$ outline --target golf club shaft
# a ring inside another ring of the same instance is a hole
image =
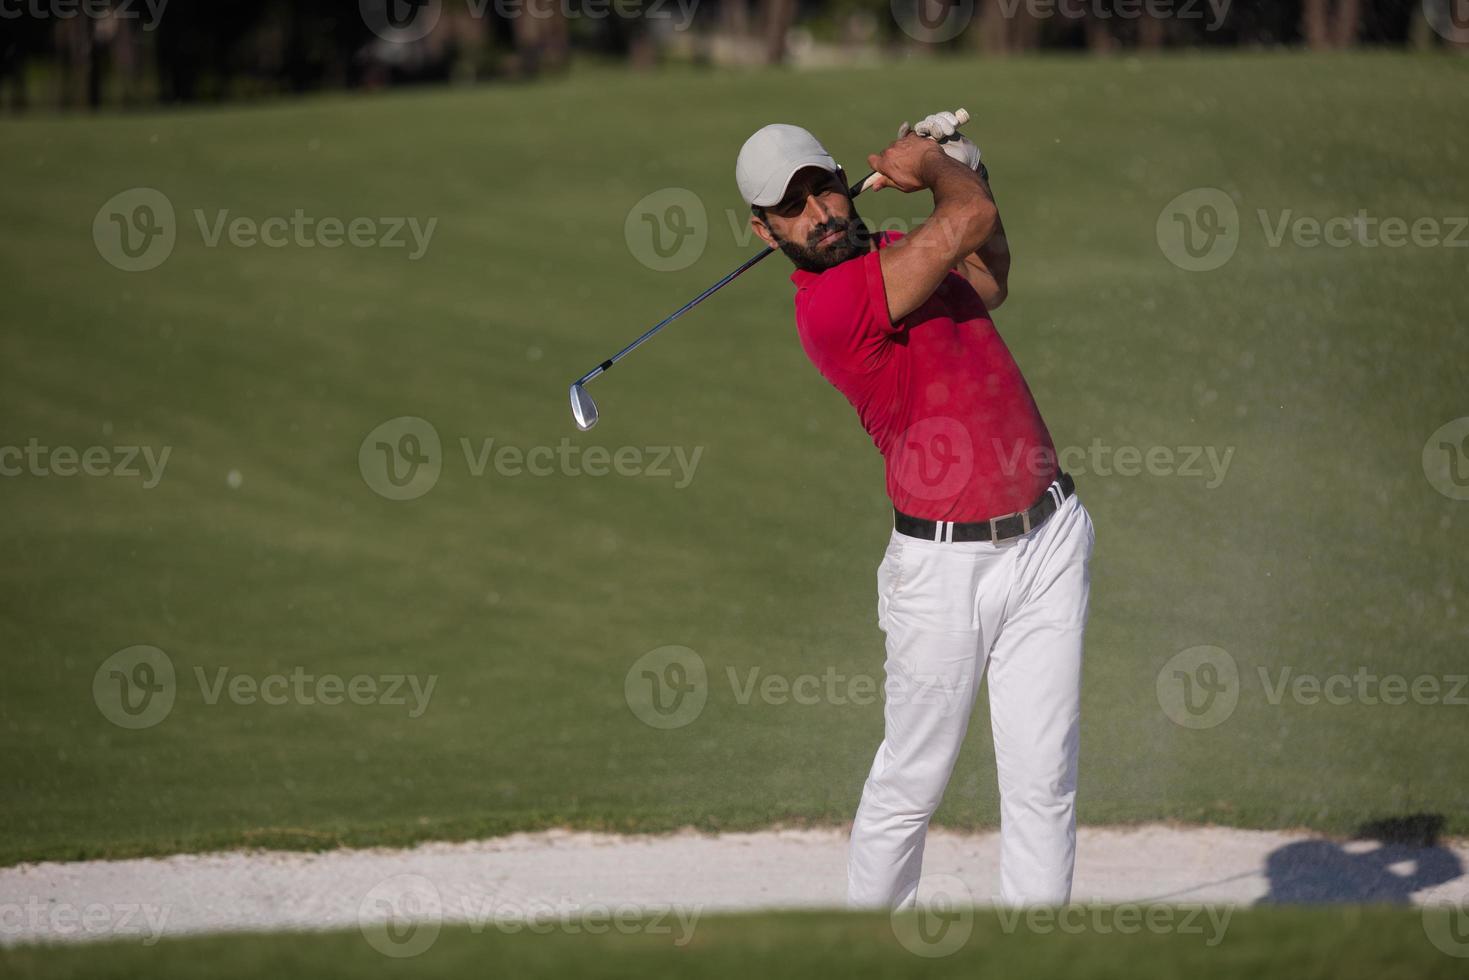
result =
[[[652,337],[673,321],[696,306],[771,254],[775,249],[768,245],[735,269],[658,323],[617,353],[597,366],[577,381],[578,386],[585,384],[609,370],[612,366]],[[867,183],[876,174],[875,170],[848,189],[849,196],[854,198],[864,190]]]

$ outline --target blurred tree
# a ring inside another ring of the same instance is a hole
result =
[[[1315,50],[1341,49],[1353,46],[1357,40],[1361,15],[1361,0],[1305,0],[1302,7],[1302,32],[1309,47]]]
[[[786,59],[786,36],[794,21],[796,10],[795,0],[761,0],[761,22],[766,63],[773,65],[780,64]]]
[[[1086,12],[1084,18],[1087,47],[1093,54],[1106,54],[1118,46],[1118,39],[1114,31],[1114,25],[1117,19],[1111,3],[1106,0],[1094,0],[1085,6]]]
[[[520,10],[506,12],[510,18],[515,54],[510,67],[513,74],[523,77],[531,77],[546,71],[558,71],[565,68],[570,58],[569,29],[564,6],[559,0],[525,0]]]
[[[970,29],[971,34],[981,51],[999,54],[1018,52],[1034,48],[1040,41],[1040,22],[1030,4],[1011,0],[976,0],[978,24]]]

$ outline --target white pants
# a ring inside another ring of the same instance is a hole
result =
[[[856,907],[903,907],[915,902],[928,823],[942,798],[965,735],[978,687],[988,664],[991,717],[1001,805],[1001,903],[1009,905],[1065,904],[1069,899],[1074,866],[1080,684],[1094,532],[1087,511],[1073,495],[1049,520],[1023,537],[1003,543],[934,543],[894,532],[878,572],[879,624],[887,636],[885,731],[866,782],[851,834],[848,867],[848,901]]]

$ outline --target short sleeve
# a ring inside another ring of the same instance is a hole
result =
[[[878,251],[874,250],[824,272],[799,293],[797,299],[797,323],[803,345],[811,358],[819,365],[844,367],[849,370],[861,370],[877,357],[890,336],[899,331],[890,318]]]

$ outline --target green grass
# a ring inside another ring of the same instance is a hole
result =
[[[571,428],[565,385],[748,254],[724,215],[740,217],[732,160],[745,135],[772,119],[808,124],[854,172],[901,120],[956,103],[973,111],[1016,255],[1011,299],[998,318],[1060,445],[1207,446],[1235,452],[1225,479],[1078,475],[1098,529],[1084,713],[1081,819],[1093,823],[1171,819],[1348,832],[1364,820],[1418,811],[1446,814],[1449,833],[1469,833],[1465,707],[1270,704],[1257,672],[1463,674],[1469,506],[1436,493],[1419,463],[1429,433],[1467,412],[1466,249],[1267,248],[1254,211],[1416,217],[1469,215],[1468,64],[1451,58],[1230,56],[1148,60],[945,62],[859,72],[623,75],[594,70],[542,85],[326,99],[246,109],[0,123],[1,445],[172,447],[163,480],[19,475],[0,479],[0,664],[0,863],[258,844],[301,848],[467,837],[555,825],[646,831],[849,820],[882,725],[879,705],[739,703],[726,674],[881,676],[873,576],[888,530],[879,459],[844,401],[808,365],[795,339],[783,259],[757,269],[594,386],[605,420],[588,435]],[[402,249],[206,248],[193,209],[236,214],[438,218],[428,254],[413,263]],[[470,475],[458,439],[517,446],[680,447],[703,452],[690,486],[655,477]],[[437,687],[421,718],[399,705],[207,704],[194,675],[434,674]],[[1186,273],[1164,259],[1153,230],[1164,204],[1195,186],[1233,192],[1245,221],[1239,253],[1218,272]],[[373,427],[401,414],[430,419],[446,446],[441,480],[421,499],[396,503],[372,493],[358,470],[358,446]],[[125,274],[100,259],[90,229],[102,202],[135,185],[158,188],[179,213],[178,246],[159,269]],[[695,649],[709,667],[709,702],[694,724],[668,732],[642,725],[623,700],[624,675],[642,653],[673,643]],[[1239,709],[1218,728],[1185,731],[1160,711],[1154,681],[1172,654],[1200,643],[1226,648],[1243,674]],[[138,643],[163,648],[179,671],[177,702],[161,725],[134,732],[110,724],[92,700],[93,674],[111,653]],[[710,245],[688,270],[652,272],[630,254],[623,227],[633,202],[665,186],[692,189],[711,215]],[[992,826],[998,807],[983,704],[938,821],[954,827]],[[885,193],[861,203],[872,220],[917,216],[924,200]],[[335,940],[284,939],[263,949],[330,949]]]
[[[896,927],[886,916],[822,913],[699,918],[685,925],[650,918],[635,925],[655,932],[606,931],[602,936],[556,930],[545,934],[507,933],[490,923],[421,934],[427,950],[411,958],[390,958],[376,951],[360,932],[302,935],[234,936],[81,946],[0,950],[0,967],[12,978],[194,977],[200,963],[208,963],[210,977],[308,976],[317,977],[454,977],[486,974],[522,977],[639,977],[672,976],[736,977],[1062,975],[1086,980],[1107,978],[1283,976],[1337,980],[1420,980],[1462,976],[1462,963],[1432,945],[1418,913],[1384,908],[1240,910],[1229,915],[1161,909],[1152,920],[1104,909],[1083,909],[1065,922],[1067,931],[1049,919],[1004,919],[988,910],[932,928],[935,945],[913,944],[924,951],[953,950],[941,956],[920,956],[898,941]]]

